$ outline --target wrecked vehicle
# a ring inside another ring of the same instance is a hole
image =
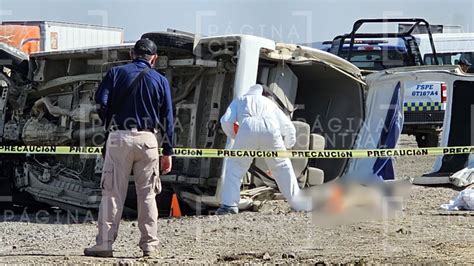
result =
[[[159,58],[154,67],[170,80],[175,111],[175,147],[226,148],[227,140],[218,121],[233,98],[245,94],[248,88],[258,81],[267,85],[274,93],[277,104],[293,118],[297,131],[297,144],[293,149],[308,150],[337,149],[350,150],[358,143],[359,149],[365,146],[358,138],[368,132],[377,132],[374,119],[386,120],[387,106],[394,89],[368,90],[368,99],[376,99],[369,102],[365,100],[367,89],[359,69],[350,63],[334,55],[314,49],[290,44],[283,44],[259,37],[243,35],[207,37],[200,39],[190,35],[165,32],[143,34],[157,44]],[[38,53],[27,56],[2,45],[0,50],[3,57],[10,60],[3,67],[1,78],[2,97],[0,101],[0,140],[2,146],[31,145],[43,146],[50,145],[102,146],[104,130],[93,101],[93,95],[104,74],[112,67],[129,62],[132,44],[114,46]],[[63,155],[1,154],[0,183],[2,200],[19,204],[28,199],[69,210],[98,209],[100,201],[100,179],[103,158],[93,155]],[[181,201],[198,211],[218,206],[219,182],[226,161],[218,158],[175,158],[172,172],[161,177],[165,189],[176,192]],[[349,158],[332,159],[291,159],[301,186],[314,186],[349,174]],[[250,208],[255,200],[271,197],[276,186],[266,168],[265,161],[258,160],[243,181],[241,208]],[[125,211],[134,209],[133,200],[129,200]],[[371,140],[376,146],[381,144],[380,135]],[[130,182],[129,197],[133,199],[133,182]],[[373,110],[373,119],[367,116],[366,108]]]

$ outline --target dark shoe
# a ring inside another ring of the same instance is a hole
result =
[[[234,214],[238,214],[239,211],[238,207],[233,207],[224,205],[217,209],[216,214],[217,215],[223,215]]]
[[[157,258],[159,257],[159,253],[158,250],[155,250],[151,251],[143,251],[143,257],[152,258]]]
[[[109,249],[104,249],[103,247],[97,246],[92,246],[94,247],[86,248],[84,250],[84,255],[87,256],[98,257],[102,257],[106,258],[109,257],[113,257],[113,250]]]

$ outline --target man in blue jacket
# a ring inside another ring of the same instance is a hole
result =
[[[139,244],[144,256],[156,256],[159,243],[157,236],[157,227],[158,213],[155,197],[161,190],[161,185],[159,177],[159,154],[156,133],[156,129],[161,128],[163,143],[163,155],[161,159],[161,174],[169,173],[172,167],[173,119],[172,102],[169,84],[166,78],[157,72],[151,69],[157,58],[157,47],[153,42],[147,39],[141,39],[135,43],[132,55],[134,59],[131,63],[110,69],[102,81],[95,95],[95,100],[100,106],[100,115],[110,133],[106,145],[106,152],[101,181],[102,195],[98,219],[98,233],[95,246],[84,250],[85,256],[113,257],[112,245],[116,238],[127,192],[130,174],[133,169],[136,187],[138,212],[138,225],[141,235]]]

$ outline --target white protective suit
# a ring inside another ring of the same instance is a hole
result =
[[[445,210],[452,211],[464,210],[469,211],[474,211],[474,185],[472,185],[467,188],[459,193],[456,197],[447,204],[445,204],[441,205],[441,208]]]
[[[293,147],[296,142],[295,127],[291,121],[274,102],[262,95],[263,89],[262,85],[253,85],[247,94],[237,99],[233,100],[220,121],[223,129],[226,135],[235,140],[232,149],[251,150],[271,150],[278,151]],[[300,189],[289,158],[266,158],[265,160],[280,190],[293,209],[299,211],[311,211],[311,200],[303,196]],[[240,199],[240,192],[241,180],[251,165],[253,158],[228,158],[226,164],[224,177],[221,183],[221,204],[230,207],[238,207]],[[237,134],[234,131],[234,123],[238,121],[239,127]]]

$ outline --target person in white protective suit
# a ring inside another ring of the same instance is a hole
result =
[[[262,95],[264,88],[260,85],[253,85],[247,94],[243,96],[233,100],[220,121],[223,129],[226,135],[235,140],[232,149],[249,150],[271,150],[276,151],[289,149],[295,145],[296,141],[296,131],[292,122],[273,101]],[[221,180],[221,207],[217,210],[217,214],[234,214],[238,213],[238,206],[240,199],[240,192],[241,180],[251,165],[253,158],[227,158],[223,180]],[[311,200],[303,196],[300,189],[291,163],[288,158],[266,158],[265,160],[280,190],[293,209],[297,211],[311,211]],[[237,122],[239,126],[237,134],[234,129],[234,124]]]
[[[468,187],[464,190],[459,193],[456,197],[447,204],[445,204],[441,205],[441,209],[451,211],[460,211],[458,210],[474,211],[474,184]]]

